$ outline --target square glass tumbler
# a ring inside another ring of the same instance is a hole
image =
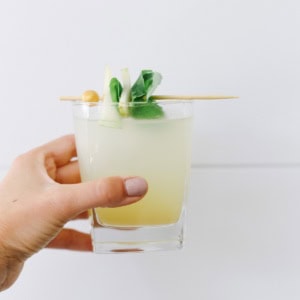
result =
[[[182,248],[184,240],[184,232],[191,160],[192,110],[192,101],[170,100],[158,102],[164,112],[164,117],[156,119],[137,119],[129,117],[120,117],[117,106],[109,106],[102,103],[91,104],[80,102],[74,103],[73,110],[76,144],[82,182],[110,176],[140,176],[146,179],[148,183],[148,191],[145,197],[136,203],[118,208],[97,208],[90,210],[91,230],[94,252],[99,253],[122,252],[131,252],[178,249]]]

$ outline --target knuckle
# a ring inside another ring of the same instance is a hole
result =
[[[107,178],[103,179],[98,187],[98,193],[100,193],[99,198],[105,199],[104,200],[104,205],[108,207],[112,207],[117,206],[119,202],[120,202],[125,198],[125,194],[124,190],[123,181],[121,178],[115,177],[109,177],[111,178]]]
[[[21,154],[16,157],[13,162],[13,165],[23,165],[25,161],[27,161],[28,154],[26,153],[22,154]]]

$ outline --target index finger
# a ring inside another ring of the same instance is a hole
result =
[[[66,164],[73,158],[77,156],[75,141],[75,139],[74,135],[65,135],[48,143],[43,145],[38,148],[37,147],[37,151],[42,151],[45,155],[46,157],[50,157],[54,159],[56,166],[58,167],[62,166]]]

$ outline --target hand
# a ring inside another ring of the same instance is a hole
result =
[[[100,179],[92,182],[80,183],[80,177],[78,163],[74,158],[76,157],[75,141],[73,136],[65,136],[20,156],[15,160],[7,175],[0,184],[0,290],[9,287],[17,278],[26,259],[44,247],[59,248],[74,250],[88,251],[92,249],[90,235],[70,229],[63,229],[64,224],[73,219],[87,217],[87,210],[96,207],[114,207],[131,204],[141,199],[147,190],[147,184],[142,178],[136,177],[123,178],[119,177],[112,177]]]

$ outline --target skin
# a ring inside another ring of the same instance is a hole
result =
[[[44,247],[82,251],[92,251],[92,247],[90,235],[63,227],[70,220],[87,217],[87,210],[96,207],[116,207],[131,204],[141,199],[147,191],[147,184],[142,178],[134,177],[127,178],[115,177],[104,178],[92,182],[80,183],[80,177],[78,163],[74,158],[76,158],[76,151],[74,137],[70,135],[58,139],[30,151],[16,158],[5,178],[0,183],[0,291],[4,290],[11,286],[18,277],[26,260]]]

